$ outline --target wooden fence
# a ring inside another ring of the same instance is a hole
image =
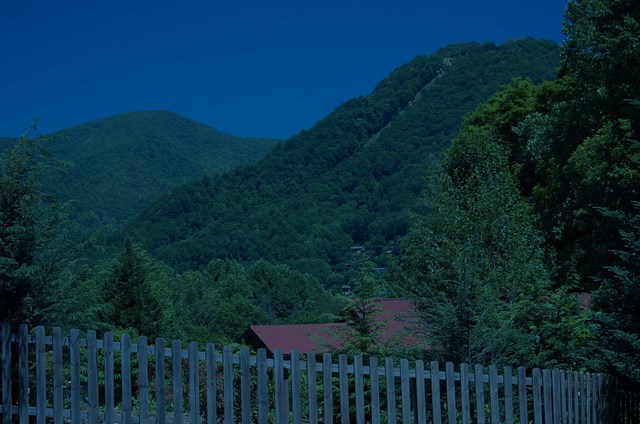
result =
[[[13,335],[8,324],[1,324],[1,412],[4,424],[16,419],[20,422],[34,422],[145,423],[272,423],[437,423],[566,423],[639,422],[637,395],[620,395],[611,402],[615,382],[605,375],[554,370],[533,370],[446,364],[431,362],[371,358],[364,363],[362,356],[339,355],[335,364],[331,354],[302,356],[295,353],[286,358],[278,351],[270,359],[262,349],[253,357],[246,347],[235,353],[233,347],[207,344],[202,352],[194,341],[186,346],[176,339],[167,347],[162,338],[149,345],[146,337],[139,337],[134,344],[126,333],[115,341],[112,333],[106,333],[103,340],[97,340],[95,331],[88,331],[82,339],[78,330],[72,330],[66,337],[58,327],[48,337],[43,327],[37,327],[32,335],[24,324]]]

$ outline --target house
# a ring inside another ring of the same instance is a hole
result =
[[[280,349],[285,356],[289,356],[293,350],[302,353],[322,353],[340,349],[353,331],[345,321],[336,323],[300,324],[270,325],[251,325],[245,336],[245,341],[255,348],[265,348],[271,357],[276,349]],[[377,342],[383,344],[396,343],[408,346],[416,345],[419,341],[414,334],[413,328],[415,308],[409,299],[381,299],[375,302],[378,306],[374,318],[377,323],[381,325],[380,337]]]

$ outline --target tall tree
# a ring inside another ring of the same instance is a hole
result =
[[[133,329],[138,333],[152,338],[160,336],[171,336],[173,331],[172,324],[172,307],[168,300],[169,272],[163,265],[157,262],[141,247],[127,240],[123,250],[111,266],[111,270],[103,284],[104,298],[111,304],[104,317],[105,321],[117,327],[128,329]]]
[[[4,321],[34,325],[45,323],[62,297],[62,289],[59,283],[60,274],[67,263],[67,253],[73,242],[73,227],[67,219],[65,206],[58,203],[57,199],[45,191],[41,183],[44,174],[50,171],[52,164],[41,144],[44,140],[40,138],[30,138],[26,132],[15,146],[1,153],[0,159],[0,321]]]
[[[520,196],[516,181],[509,168],[507,151],[490,129],[469,127],[455,140],[442,163],[442,171],[429,198],[430,212],[417,219],[407,242],[408,269],[414,277],[407,288],[419,306],[424,334],[434,353],[442,360],[522,364],[532,363],[536,355],[537,341],[536,309],[550,283],[550,274],[545,264],[541,237],[530,205]]]
[[[602,347],[609,371],[624,375],[640,382],[640,307],[640,243],[640,202],[636,201],[633,205],[635,212],[631,214],[603,210],[604,214],[621,221],[623,227],[619,234],[624,244],[623,248],[615,252],[620,260],[620,264],[608,267],[609,275],[604,280],[595,295],[596,305],[601,311],[598,315],[602,329],[601,333],[604,341]]]

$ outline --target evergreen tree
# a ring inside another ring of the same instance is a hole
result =
[[[342,351],[351,355],[362,354],[383,357],[389,354],[394,349],[386,344],[381,338],[385,325],[381,318],[381,309],[379,301],[383,290],[381,282],[374,276],[373,271],[374,264],[368,261],[363,261],[357,265],[356,275],[349,280],[353,293],[348,297],[341,313],[347,323],[347,327],[342,334],[339,334]]]
[[[64,205],[59,204],[56,198],[45,191],[41,183],[43,176],[49,171],[52,164],[41,144],[42,138],[30,138],[26,132],[15,146],[1,153],[0,159],[0,321],[33,325],[52,324],[49,319],[55,315],[54,310],[63,297],[63,288],[59,279],[68,261],[67,253],[73,244],[73,226],[68,222]]]
[[[149,337],[168,336],[172,335],[172,308],[168,299],[169,271],[146,253],[143,248],[127,240],[124,249],[111,267],[111,271],[103,284],[104,298],[108,301],[110,306],[104,317],[105,321],[114,326],[126,329],[134,329],[136,333]]]
[[[603,210],[604,214],[621,221],[623,226],[619,234],[624,244],[624,248],[616,251],[616,255],[620,260],[620,264],[607,267],[610,274],[601,284],[599,290],[595,293],[596,305],[601,311],[598,316],[602,328],[601,335],[603,339],[602,347],[605,361],[610,371],[630,377],[636,381],[640,382],[640,307],[640,240],[640,202],[636,201],[632,203],[636,211],[632,214]]]

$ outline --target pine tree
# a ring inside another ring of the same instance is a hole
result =
[[[601,326],[601,335],[604,341],[602,348],[610,371],[630,377],[636,381],[640,382],[640,307],[640,243],[640,202],[636,201],[633,205],[635,213],[629,214],[607,210],[601,210],[604,214],[621,221],[623,226],[619,234],[624,244],[624,248],[614,252],[620,260],[620,264],[607,267],[609,275],[602,283],[599,289],[595,294],[596,307],[601,311],[598,315]]]
[[[66,263],[66,253],[71,246],[73,229],[67,219],[65,207],[61,204],[43,188],[42,180],[51,165],[46,152],[41,146],[42,138],[29,138],[27,132],[15,145],[0,155],[0,321],[36,325],[45,323],[62,294],[58,279]]]
[[[169,282],[168,271],[145,252],[142,247],[134,244],[130,240],[126,240],[124,249],[120,254],[112,268],[111,272],[103,286],[104,297],[110,304],[111,308],[106,312],[105,321],[117,327],[128,329],[133,329],[138,333],[151,338],[170,335],[172,330],[171,322],[172,308],[168,301],[168,288]]]

